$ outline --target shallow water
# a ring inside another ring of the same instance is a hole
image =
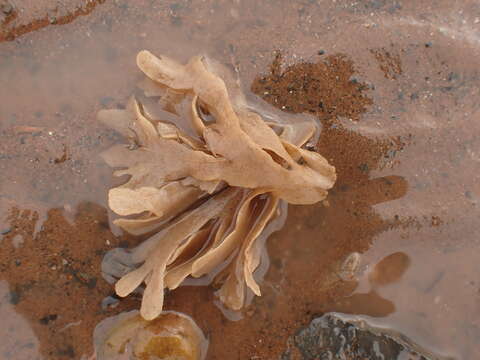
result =
[[[228,321],[214,304],[213,290],[206,287],[183,287],[167,295],[165,309],[185,312],[194,318],[210,339],[209,359],[276,359],[287,348],[287,338],[315,316],[330,310],[366,316],[375,326],[395,329],[436,354],[470,360],[480,353],[480,285],[477,274],[480,249],[478,230],[480,183],[479,97],[480,7],[472,0],[452,5],[450,1],[403,2],[399,1],[336,2],[306,1],[175,1],[104,1],[84,16],[71,16],[66,24],[46,22],[35,31],[8,32],[18,37],[0,43],[0,212],[0,311],[9,325],[1,330],[0,353],[4,359],[69,359],[91,354],[93,327],[108,316],[139,307],[138,299],[130,298],[102,307],[102,300],[114,292],[100,275],[100,263],[106,251],[117,246],[131,246],[139,241],[123,234],[111,224],[106,205],[106,190],[119,181],[99,158],[100,151],[121,140],[94,119],[98,109],[122,106],[142,76],[135,66],[135,54],[143,48],[184,61],[201,52],[236,70],[251,101],[269,103],[288,117],[295,113],[318,117],[323,125],[318,148],[337,168],[339,179],[327,202],[313,206],[290,206],[286,226],[268,240],[271,266],[262,285],[263,297],[254,299],[239,321]],[[1,26],[11,29],[43,18],[54,2],[43,0],[33,9],[27,9]],[[56,10],[67,16],[74,12],[73,8]]]

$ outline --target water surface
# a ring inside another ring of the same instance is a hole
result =
[[[338,168],[338,182],[326,201],[314,206],[290,207],[286,226],[268,240],[271,265],[262,286],[263,296],[254,300],[239,321],[228,321],[215,305],[213,291],[207,287],[183,287],[167,295],[165,309],[189,313],[210,338],[209,360],[231,358],[234,348],[238,359],[276,359],[287,347],[287,339],[313,317],[329,310],[362,315],[376,325],[394,329],[434,352],[470,360],[480,353],[480,285],[477,272],[480,253],[478,230],[480,182],[479,103],[480,8],[472,0],[453,5],[448,1],[403,2],[399,1],[334,2],[320,1],[134,1],[104,1],[82,16],[73,16],[74,8],[57,9],[70,20],[31,25],[31,31],[9,31],[44,17],[53,4],[44,0],[33,10],[3,23],[11,35],[0,43],[0,196],[0,310],[8,324],[0,341],[0,352],[5,359],[78,359],[91,354],[93,329],[104,317],[139,307],[139,299],[131,298],[101,306],[104,298],[114,294],[99,272],[104,252],[119,246],[130,246],[140,241],[124,235],[110,223],[111,214],[106,210],[106,191],[118,182],[97,154],[121,139],[95,121],[98,109],[123,106],[142,75],[135,65],[135,54],[143,48],[184,61],[199,53],[207,54],[238,73],[250,101],[274,107],[288,117],[298,114],[318,117],[323,127],[317,149]]]

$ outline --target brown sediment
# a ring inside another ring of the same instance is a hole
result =
[[[76,209],[77,213],[72,220],[68,220],[64,209],[51,209],[47,218],[39,228],[39,212],[14,208],[10,209],[9,232],[3,237],[0,249],[0,280],[6,280],[9,285],[9,302],[28,320],[40,343],[40,351],[46,359],[78,358],[93,351],[91,335],[94,327],[101,319],[113,313],[113,307],[102,308],[101,302],[106,296],[113,295],[110,285],[103,280],[101,273],[101,261],[105,252],[112,247],[127,243],[125,239],[116,238],[109,230],[107,214],[103,208],[91,203],[84,203]],[[22,246],[16,248],[11,240],[17,236],[21,236],[23,240]],[[129,304],[128,300],[121,303],[115,312]],[[12,355],[11,359],[16,359],[21,353]],[[38,231],[35,236],[35,227]]]
[[[80,16],[84,16],[90,14],[96,7],[96,6],[105,2],[105,0],[86,0],[83,4],[76,7],[70,12],[63,15],[52,17],[47,14],[41,16],[40,18],[31,20],[29,23],[25,24],[20,23],[19,11],[13,7],[10,13],[8,14],[0,25],[0,43],[4,41],[13,41],[18,37],[23,35],[46,27],[52,25],[62,25],[70,23]]]
[[[394,53],[383,48],[377,49],[371,49],[371,52],[374,56],[377,61],[380,68],[383,72],[386,79],[395,79],[403,73],[401,59],[399,53]]]
[[[359,82],[357,79],[353,78],[354,72],[353,62],[343,54],[329,55],[325,59],[315,63],[303,62],[282,68],[282,53],[277,53],[270,67],[270,73],[266,76],[257,77],[252,85],[252,91],[273,105],[287,112],[300,113],[310,113],[316,115],[323,122],[328,122],[339,117],[344,117],[354,120],[358,120],[361,114],[365,112],[372,103],[371,99],[364,90],[369,88],[368,84]]]

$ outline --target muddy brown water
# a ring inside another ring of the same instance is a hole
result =
[[[238,73],[250,101],[274,106],[284,117],[317,116],[323,127],[317,148],[338,170],[338,181],[325,203],[310,206],[290,206],[286,225],[267,240],[271,266],[262,284],[263,296],[253,300],[237,322],[228,320],[216,306],[212,288],[186,286],[167,294],[165,308],[190,314],[210,339],[208,359],[276,359],[288,348],[287,339],[315,316],[330,311],[359,314],[374,325],[396,330],[435,353],[461,359],[478,359],[480,352],[479,210],[480,139],[480,7],[476,1],[231,1],[73,1],[68,5],[55,1],[2,1],[0,48],[0,287],[0,359],[78,359],[92,354],[92,335],[95,325],[107,317],[139,306],[139,298],[130,297],[108,306],[101,301],[114,293],[100,274],[100,262],[108,249],[139,243],[113,226],[106,205],[106,190],[118,182],[97,154],[121,139],[95,121],[98,109],[122,106],[142,77],[134,62],[135,54],[143,48],[184,61],[198,53],[208,54]]]

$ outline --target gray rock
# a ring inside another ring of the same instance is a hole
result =
[[[315,319],[306,327],[297,332],[290,340],[289,349],[281,356],[281,360],[291,360],[295,359],[310,360],[398,360],[404,359],[415,360],[445,360],[450,358],[437,356],[422,348],[404,336],[395,332],[371,327],[365,320],[357,317],[334,313],[329,313]]]

